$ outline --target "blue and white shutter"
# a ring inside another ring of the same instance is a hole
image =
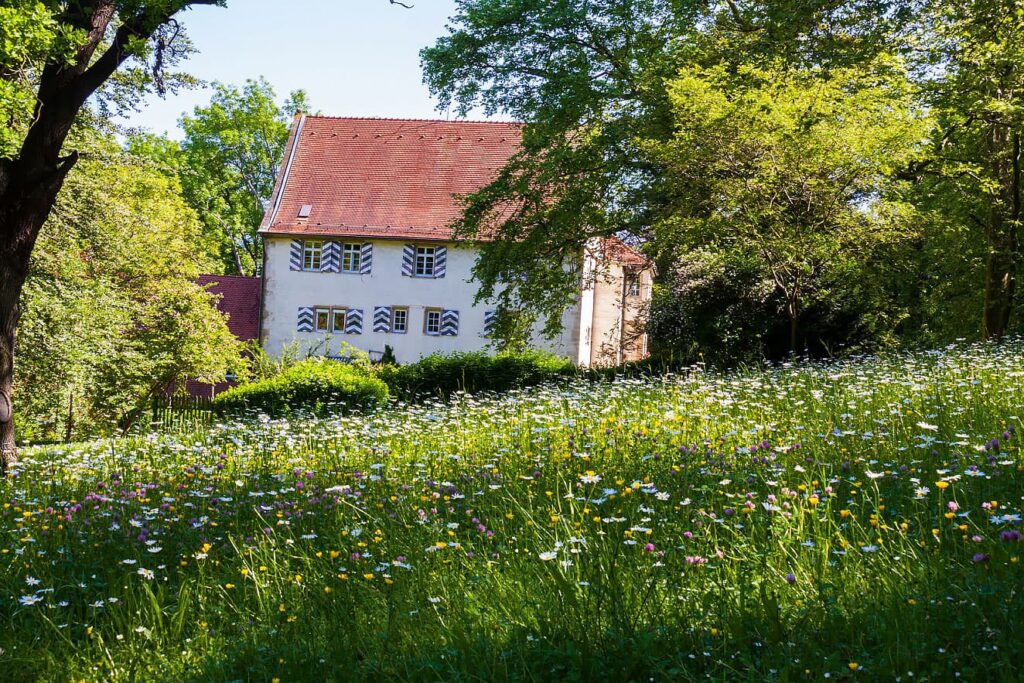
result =
[[[373,321],[373,331],[387,333],[391,331],[391,307],[383,306],[378,306],[374,308]]]
[[[443,310],[441,315],[440,336],[455,336],[458,334],[459,320],[459,311],[455,310]]]
[[[497,310],[487,310],[484,314],[484,323],[483,336],[489,337],[493,334],[497,319]]]
[[[346,320],[345,334],[362,334],[363,316],[363,309],[347,309]]]
[[[297,328],[297,332],[312,332],[314,327],[314,309],[311,307],[298,307]]]
[[[402,270],[402,275],[410,277],[414,276],[415,258],[415,254],[416,250],[415,245],[410,244],[406,244],[403,249]]]
[[[304,246],[302,240],[292,240],[291,242],[289,260],[289,268],[293,271],[301,271],[303,264],[303,254]]]
[[[340,242],[330,240],[323,243],[321,259],[321,272],[337,273],[340,272],[341,260],[341,250],[342,246]]]
[[[365,243],[361,245],[360,258],[360,264],[359,275],[369,275],[372,271],[373,246],[372,243]]]
[[[435,249],[434,271],[434,278],[444,278],[446,273],[447,248],[442,246],[440,246]]]

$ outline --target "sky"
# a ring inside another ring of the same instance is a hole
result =
[[[444,34],[448,17],[455,13],[455,0],[405,0],[411,9],[389,4],[388,0],[228,0],[228,7],[199,7],[179,14],[198,52],[182,65],[181,69],[204,81],[242,85],[247,78],[266,77],[282,100],[293,90],[306,89],[313,110],[327,115],[426,118],[447,118],[447,112],[439,111],[422,80],[418,52]],[[199,88],[165,98],[149,97],[140,111],[124,118],[123,123],[179,138],[178,117],[209,101],[210,90]]]

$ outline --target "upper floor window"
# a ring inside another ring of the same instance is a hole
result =
[[[428,335],[440,335],[442,310],[438,309],[426,309],[424,320],[424,333]]]
[[[415,270],[415,275],[419,277],[433,277],[435,273],[436,251],[436,247],[416,247]]]
[[[320,271],[322,266],[323,240],[306,240],[303,244],[303,270],[308,271]]]
[[[640,295],[641,289],[641,285],[639,276],[632,276],[628,282],[627,289],[627,295],[631,297],[636,297]]]
[[[406,334],[408,327],[408,308],[400,307],[393,307],[392,312],[391,330],[393,333]]]
[[[359,273],[361,269],[361,253],[362,245],[354,243],[344,243],[342,253],[341,271],[347,273]]]

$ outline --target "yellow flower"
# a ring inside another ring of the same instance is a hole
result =
[[[850,510],[846,509],[840,510],[840,514],[841,518],[848,518],[851,514]]]
[[[848,662],[848,666],[851,671],[855,671],[859,669],[860,668],[858,663],[854,662],[850,662],[849,664]]]
[[[367,573],[363,575],[365,580],[370,581],[374,579],[374,574],[372,573]]]
[[[949,487],[949,482],[947,481],[937,481],[935,484],[937,488],[941,490],[945,489]]]

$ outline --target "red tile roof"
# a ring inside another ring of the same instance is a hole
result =
[[[489,182],[521,144],[520,124],[499,122],[449,121],[304,116],[296,118],[271,204],[259,231],[265,234],[284,234],[450,240],[449,224],[460,215],[462,208],[457,196],[473,192]],[[298,218],[303,205],[310,205],[308,220]]]
[[[200,275],[197,281],[201,286],[207,287],[207,291],[220,296],[218,307],[220,311],[228,315],[228,328],[241,341],[255,340],[258,336],[261,288],[261,278],[255,277],[216,275]]]
[[[647,258],[619,238],[615,236],[604,238],[604,246],[603,255],[610,260],[628,266],[633,266],[643,268],[647,268],[652,266],[652,262]]]

